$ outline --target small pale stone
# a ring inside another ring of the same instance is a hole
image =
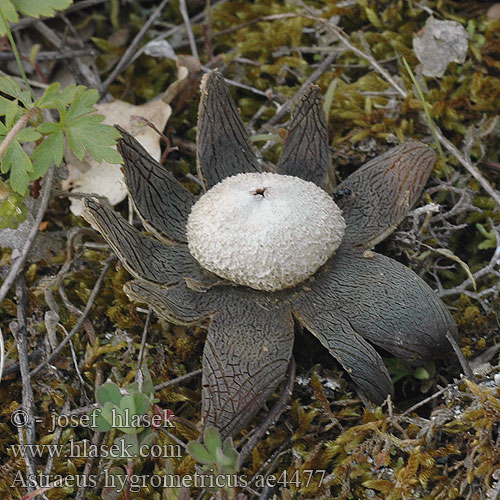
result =
[[[468,34],[464,27],[459,23],[455,21],[447,21],[436,20],[432,16],[427,19],[422,33],[414,37],[413,42],[413,46],[415,53],[423,68],[422,72],[425,76],[438,77],[443,76],[449,63],[451,62],[464,63],[468,47]]]

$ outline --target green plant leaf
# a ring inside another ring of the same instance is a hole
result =
[[[94,431],[103,432],[108,432],[111,428],[110,423],[103,417],[101,409],[97,408],[89,414],[92,423],[95,423],[95,426],[90,426]]]
[[[15,8],[11,0],[2,0],[0,3],[0,35],[4,36],[8,33],[9,28],[7,23],[14,23],[18,22],[19,18]]]
[[[113,127],[99,123],[104,119],[99,115],[93,115],[89,116],[81,116],[68,122],[65,129],[69,147],[74,152],[78,159],[83,159],[86,150],[96,161],[106,160],[110,163],[122,163],[123,161],[120,154],[111,147],[116,144],[116,140],[120,135],[118,131]]]
[[[17,99],[10,101],[10,102],[7,106],[5,116],[5,123],[6,127],[10,130],[13,126],[16,121],[17,116],[20,114],[20,109],[18,105],[18,100]]]
[[[136,434],[126,434],[116,438],[114,443],[120,450],[123,446],[124,454],[122,455],[118,455],[114,458],[133,458],[129,455],[137,456],[139,452],[139,443],[138,438]]]
[[[9,96],[20,101],[28,108],[33,104],[30,92],[22,88],[19,82],[10,77],[0,77],[0,91]],[[3,0],[1,5],[3,5]]]
[[[16,135],[16,139],[21,142],[32,142],[37,140],[41,138],[42,136],[37,130],[31,127],[28,127],[23,129]]]
[[[116,405],[120,404],[122,397],[120,390],[117,384],[111,382],[107,382],[99,387],[96,392],[96,398],[99,403],[104,406],[106,402],[110,402]]]
[[[145,414],[148,409],[150,405],[150,400],[148,396],[143,393],[136,393],[132,395],[134,396],[133,397],[137,415],[141,415]]]
[[[32,159],[34,170],[32,175],[30,176],[32,180],[42,177],[50,167],[53,164],[59,166],[63,160],[64,148],[64,137],[62,131],[59,130],[54,133],[50,134],[45,140],[38,145],[32,155]]]
[[[195,441],[190,441],[187,446],[187,450],[190,455],[198,462],[205,465],[211,465],[215,463],[215,459],[203,445]]]
[[[208,426],[205,430],[204,435],[204,444],[209,452],[213,457],[217,457],[216,453],[218,448],[222,453],[222,440],[220,434],[216,428],[212,426]]]
[[[227,457],[222,450],[223,449],[219,447],[215,449],[215,454],[216,462],[219,467],[226,467],[231,466],[233,462],[231,457]]]
[[[35,1],[31,0],[12,0],[12,2],[18,10],[23,14],[37,18],[41,16],[51,17],[54,16],[56,11],[64,10],[73,3],[73,0],[39,0]]]
[[[61,83],[57,82],[52,84],[47,88],[42,96],[35,102],[35,106],[43,109],[50,108],[54,107],[54,99],[57,97],[61,90]]]
[[[9,179],[12,189],[21,195],[25,196],[27,193],[29,182],[29,173],[33,171],[33,166],[30,159],[18,141],[14,140],[7,148],[1,160],[1,169],[2,173],[6,173],[10,171],[10,175]]]
[[[239,455],[233,445],[232,437],[228,437],[224,440],[223,447],[223,451],[225,456],[231,458],[232,462],[232,470],[235,474],[239,469]]]

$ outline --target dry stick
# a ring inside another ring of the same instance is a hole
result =
[[[387,70],[380,65],[372,55],[363,51],[352,44],[345,32],[330,22],[326,20],[319,18],[308,16],[304,16],[310,19],[318,21],[322,23],[341,40],[344,45],[357,55],[367,60],[371,66],[373,66],[376,71],[380,73],[403,98],[407,98],[408,94],[394,79]]]
[[[157,391],[170,386],[175,385],[179,383],[190,379],[200,374],[203,370],[199,369],[192,372],[186,374],[174,379],[155,386],[154,388],[156,392]]]
[[[58,60],[63,59],[70,59],[76,57],[82,57],[94,56],[98,54],[94,49],[90,48],[86,48],[84,49],[69,50],[55,51],[48,51],[38,52],[35,58],[37,62],[46,61]],[[0,52],[0,61],[8,61],[15,60],[15,55],[11,52]],[[29,54],[24,54],[20,53],[21,57],[29,57]]]
[[[99,74],[96,72],[91,71],[91,69],[77,57],[74,57],[74,63],[76,67],[74,71],[83,77],[89,87],[95,88],[100,92],[102,88],[102,83]],[[57,33],[41,21],[38,21],[34,24],[37,31],[54,45],[57,49],[64,49],[65,44],[59,37]]]
[[[440,128],[434,123],[435,130],[438,140],[479,183],[483,188],[497,204],[500,208],[500,193],[494,188],[490,184],[482,175],[477,167],[464,157],[460,152],[444,135]],[[398,84],[390,74],[374,59],[372,55],[364,52],[353,45],[343,31],[326,20],[305,16],[310,19],[314,19],[321,22],[340,39],[345,46],[358,55],[368,61],[371,66],[389,83],[400,95],[404,99],[408,98],[408,93],[402,88]]]
[[[0,304],[2,303],[25,262],[30,249],[37,234],[40,224],[41,223],[50,198],[54,172],[54,167],[53,165],[45,175],[43,193],[40,202],[38,211],[25,243],[21,251],[21,254],[12,264],[8,274],[0,288]]]
[[[421,401],[420,401],[411,407],[404,411],[401,415],[401,416],[405,416],[413,412],[417,409],[423,406],[432,400],[435,399],[441,395],[449,389],[449,385],[441,389],[432,395]]]
[[[49,453],[45,467],[44,472],[44,477],[49,477],[52,470],[55,457],[55,454]],[[53,435],[54,436],[50,444],[53,448],[61,446],[59,443],[64,427],[58,426]],[[65,401],[62,410],[63,415],[69,411],[70,405],[68,401]]]
[[[110,268],[112,263],[117,258],[113,255],[106,259],[104,267],[100,275],[95,284],[91,294],[87,302],[86,306],[74,327],[70,332],[50,355],[50,356],[33,369],[31,373],[32,376],[37,373],[49,363],[55,359],[59,353],[69,342],[78,331],[84,323],[104,280],[106,274]]]
[[[187,9],[185,0],[180,0],[179,6],[181,14],[183,18],[186,29],[191,50],[192,54],[195,58],[199,60],[199,56],[197,48],[195,39],[193,33]]]
[[[27,476],[29,479],[36,478],[36,464],[32,449],[35,443],[36,433],[35,427],[34,404],[34,399],[29,370],[28,351],[27,322],[26,318],[27,298],[24,276],[22,272],[17,279],[16,291],[17,299],[17,316],[18,324],[17,345],[20,367],[22,383],[22,403],[25,419],[25,424],[19,427],[20,438],[23,435],[23,426],[26,431],[26,450],[25,457]],[[28,480],[28,492],[35,491],[36,488]]]
[[[176,26],[161,34],[152,39],[151,42],[157,42],[165,39],[169,37],[174,35],[183,29],[184,24]],[[143,54],[146,46],[142,46],[133,56],[127,63],[124,69],[129,65],[134,62],[137,58]],[[207,11],[204,10],[192,17],[192,22],[197,23],[203,20]],[[227,0],[218,0],[213,3],[212,7],[223,4]]]
[[[205,43],[205,53],[210,65],[212,63],[213,59],[212,33],[212,13],[210,4],[210,0],[206,0],[205,11],[206,9],[206,17],[205,21],[202,25],[203,32],[203,36]]]
[[[163,0],[153,13],[150,16],[139,32],[135,37],[111,73],[107,78],[102,85],[101,97],[105,95],[109,87],[119,73],[124,70],[140,42],[156,19],[170,0]]]
[[[474,382],[475,380],[472,370],[468,362],[465,358],[456,340],[453,336],[450,331],[447,331],[446,336],[447,339],[451,345],[455,353],[458,358],[465,375],[468,379]]]
[[[259,442],[270,427],[275,424],[285,407],[288,400],[291,396],[293,388],[295,376],[295,362],[293,356],[290,361],[287,373],[287,381],[278,401],[275,404],[261,425],[257,428],[255,432],[241,451],[240,454],[240,463],[243,464],[253,449]]]
[[[138,388],[141,393],[143,384],[143,375],[141,370],[143,362],[145,349],[146,340],[149,326],[152,313],[152,309],[153,308],[149,307],[144,326],[138,358],[136,373],[135,379],[138,384]]]
[[[436,135],[441,143],[459,162],[479,183],[495,202],[500,206],[500,193],[494,188],[490,184],[482,175],[477,167],[464,157],[460,152],[443,134],[440,128],[436,124],[435,127]]]
[[[88,458],[83,471],[83,477],[88,478],[96,458],[96,454],[91,453]],[[90,449],[99,449],[100,442],[103,439],[104,433],[100,432],[95,432],[92,439]],[[81,484],[76,495],[75,500],[83,500],[85,494],[88,489],[87,482],[85,479]]]

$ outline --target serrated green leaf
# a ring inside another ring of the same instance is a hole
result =
[[[17,98],[16,100],[11,101],[10,102],[7,106],[5,116],[5,122],[6,128],[10,130],[13,126],[20,111]]]
[[[1,160],[1,169],[2,173],[6,173],[10,171],[10,175],[9,179],[11,187],[18,193],[26,196],[29,183],[29,173],[33,171],[33,166],[30,159],[18,141],[14,140],[7,148]]]
[[[0,91],[22,102],[26,107],[31,107],[32,103],[31,95],[29,91],[22,89],[21,85],[17,81],[10,77],[0,77]]]
[[[212,456],[216,457],[216,449],[222,449],[222,441],[221,436],[219,432],[216,428],[212,426],[208,426],[205,430],[204,435],[204,444],[209,452],[210,452]]]
[[[21,142],[32,142],[37,140],[41,138],[42,136],[38,131],[31,127],[28,127],[23,129],[16,135],[16,139]]]
[[[2,96],[0,96],[0,115],[5,115],[7,106],[10,102],[10,100]]]
[[[68,105],[73,101],[78,88],[80,88],[83,86],[78,86],[75,84],[71,84],[63,89],[59,94],[57,97],[57,101],[58,101],[66,105]]]
[[[11,186],[15,191],[23,196],[26,196],[28,192],[29,180],[29,176],[27,171],[21,166],[14,164],[11,168],[9,180]]]
[[[78,159],[83,159],[86,150],[97,162],[104,160],[116,164],[123,162],[121,156],[116,150],[112,149],[120,135],[118,131],[113,127],[100,123],[104,117],[97,115],[82,116],[65,124],[65,129],[66,135],[70,149],[74,152]]]
[[[35,106],[39,107],[44,109],[48,107],[53,107],[53,99],[57,97],[61,89],[61,85],[59,82],[52,84],[47,88],[42,96],[35,102]]]
[[[31,16],[37,18],[41,16],[45,16],[50,17],[54,16],[55,12],[63,10],[73,3],[73,0],[39,0],[35,1],[31,0],[12,0],[12,2],[19,11],[25,15]]]
[[[106,402],[110,402],[116,405],[119,405],[122,398],[122,396],[118,385],[112,382],[107,382],[99,387],[96,392],[96,398],[99,403],[104,406]]]
[[[39,124],[37,128],[37,129],[41,134],[46,135],[54,133],[61,129],[60,124],[58,123],[52,123],[44,122],[40,124]]]
[[[78,86],[72,102],[69,107],[66,120],[71,121],[90,113],[94,111],[94,106],[99,99],[99,93],[94,89],[88,89],[83,86]]]
[[[215,457],[212,457],[208,450],[201,444],[195,441],[190,441],[187,446],[187,450],[190,455],[198,462],[205,465],[210,465],[215,463]]]
[[[0,3],[0,35],[4,36],[8,33],[9,28],[7,23],[14,23],[18,22],[19,18],[15,8],[11,0],[2,0]]]

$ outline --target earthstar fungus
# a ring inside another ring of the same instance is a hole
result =
[[[138,142],[125,132],[119,142],[130,195],[146,229],[153,233],[154,239],[133,228],[117,213],[86,198],[84,217],[102,234],[135,279],[124,286],[130,299],[150,304],[160,316],[180,325],[211,318],[203,355],[203,373],[202,422],[216,426],[225,437],[241,430],[269,398],[285,375],[292,353],[295,320],[316,336],[347,371],[363,393],[379,404],[394,390],[386,368],[372,343],[412,363],[424,362],[448,350],[447,332],[455,334],[455,326],[447,309],[426,283],[407,267],[380,254],[363,252],[390,234],[417,201],[436,160],[430,147],[411,140],[366,163],[340,184],[337,191],[351,194],[337,198],[341,211],[323,189],[329,158],[326,124],[319,87],[310,86],[294,110],[276,173],[262,173],[244,126],[220,73],[215,71],[203,77],[198,120],[197,159],[199,174],[207,190],[198,200],[144,151]]]

